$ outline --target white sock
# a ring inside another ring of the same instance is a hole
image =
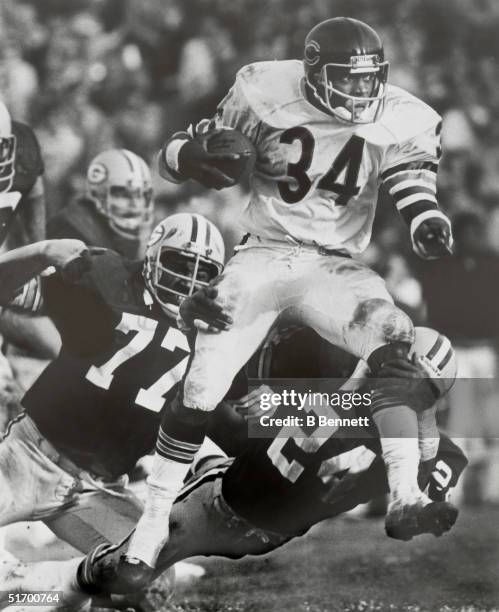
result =
[[[191,464],[175,462],[155,453],[151,473],[147,479],[148,491],[144,511],[138,523],[128,548],[127,555],[139,559],[151,567],[154,567],[161,550],[168,540],[169,530],[169,516],[175,499],[182,486],[185,477]]]
[[[386,467],[391,499],[395,500],[411,498],[420,493],[417,481],[419,463],[418,430],[417,414],[407,406],[400,405],[392,407],[387,407],[379,410],[373,414],[373,418],[379,430],[383,459]]]

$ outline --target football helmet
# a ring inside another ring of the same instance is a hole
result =
[[[197,288],[205,286],[223,271],[225,250],[222,236],[214,224],[201,215],[188,213],[178,213],[168,217],[156,226],[147,245],[143,272],[147,288],[166,313],[174,316],[178,315],[179,305],[184,298],[193,294]]]
[[[457,362],[455,352],[449,339],[445,336],[430,328],[424,327],[415,327],[415,339],[413,344],[409,353],[409,358],[415,357],[416,363],[420,365],[436,390],[439,397],[443,396],[453,385],[457,374]]]
[[[4,103],[0,101],[0,194],[9,191],[13,185],[15,172],[15,162],[16,140],[12,132],[11,117]]]
[[[117,233],[128,238],[134,238],[138,237],[142,229],[152,224],[153,216],[152,184],[150,171],[144,160],[132,152],[125,149],[110,149],[99,154],[93,159],[88,168],[86,180],[86,195],[95,205],[98,211],[107,218],[110,226]]]
[[[350,18],[339,17],[324,21],[315,26],[308,34],[305,40],[304,65],[306,82],[315,98],[326,111],[343,121],[354,123],[370,123],[376,121],[383,113],[389,64],[384,58],[384,51],[382,42],[376,31],[363,22]],[[365,96],[350,95],[339,90],[335,84],[345,77],[360,77],[374,74],[369,94]]]

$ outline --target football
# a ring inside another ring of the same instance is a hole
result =
[[[207,134],[206,145],[207,152],[221,154],[240,154],[239,159],[233,160],[223,160],[215,162],[214,165],[228,176],[239,182],[249,176],[254,168],[256,157],[256,150],[252,142],[242,133],[234,129],[223,128],[214,130],[211,134]]]

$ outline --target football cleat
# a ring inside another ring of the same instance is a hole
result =
[[[409,505],[397,503],[393,503],[389,505],[385,521],[385,530],[387,535],[392,538],[405,541],[409,541],[415,536],[423,534],[432,534],[438,537],[450,530],[457,520],[458,513],[458,509],[448,502],[431,502],[424,506],[415,504]]]
[[[113,593],[131,593],[146,588],[152,581],[154,573],[154,569],[142,561],[134,557],[127,555],[121,555],[116,572],[115,581],[113,585]]]

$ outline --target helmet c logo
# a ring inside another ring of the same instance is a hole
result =
[[[311,66],[315,65],[319,62],[320,58],[320,46],[318,42],[312,40],[306,44],[304,54],[305,62]]]
[[[99,184],[104,182],[108,175],[107,167],[103,164],[98,162],[91,165],[88,170],[87,177],[88,181],[92,184]]]

